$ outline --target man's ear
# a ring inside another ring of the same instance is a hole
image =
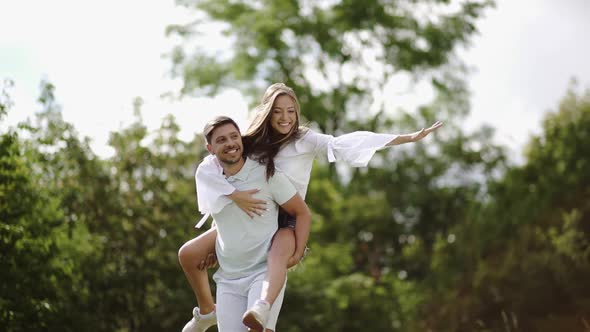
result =
[[[206,144],[206,148],[209,153],[214,155],[212,145],[210,144]]]

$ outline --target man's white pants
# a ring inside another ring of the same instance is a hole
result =
[[[248,331],[247,327],[242,322],[242,317],[246,310],[252,306],[260,297],[266,271],[266,268],[264,270],[246,277],[237,279],[226,279],[217,275],[213,276],[217,286],[216,296],[217,302],[216,306],[218,325],[219,332],[231,332]],[[274,332],[283,300],[286,282],[272,307],[266,327]]]

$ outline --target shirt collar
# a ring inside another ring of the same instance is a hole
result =
[[[234,175],[226,177],[228,181],[237,180],[245,181],[247,179],[250,172],[255,165],[254,161],[248,158],[246,158],[244,164],[238,173],[234,174]]]

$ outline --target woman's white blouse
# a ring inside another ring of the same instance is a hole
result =
[[[381,149],[398,136],[389,134],[380,134],[364,131],[355,132],[336,137],[329,135],[317,133],[309,128],[306,133],[299,139],[287,145],[280,150],[275,158],[275,167],[286,175],[294,185],[301,197],[305,199],[314,159],[321,155],[327,156],[329,162],[344,161],[355,167],[362,167],[366,166],[376,151]],[[212,155],[208,155],[198,167],[195,176],[197,189],[198,205],[200,212],[204,214],[218,213],[222,208],[232,202],[226,195],[231,194],[236,189],[226,181],[221,167],[217,159]],[[198,226],[204,222],[203,219]]]

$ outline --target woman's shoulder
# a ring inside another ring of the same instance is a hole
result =
[[[297,153],[314,153],[320,148],[326,145],[329,137],[329,135],[325,135],[321,134],[314,130],[308,127],[300,127],[300,132],[299,137],[290,144]]]
[[[311,144],[313,145],[317,141],[317,137],[318,133],[308,127],[301,126],[298,131],[297,136],[292,142],[296,145],[307,144]]]
[[[311,128],[303,126],[300,126],[298,130],[298,139],[302,139],[307,136],[310,135],[314,135],[315,133]]]
[[[324,136],[329,136],[320,133],[316,131],[309,127],[300,126],[299,131],[299,136],[297,140],[299,141],[303,140],[304,141],[310,141],[315,142],[324,138]]]

